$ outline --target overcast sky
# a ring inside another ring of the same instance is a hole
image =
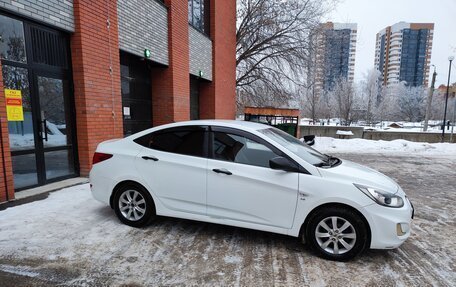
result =
[[[451,55],[456,56],[456,0],[346,0],[342,0],[330,15],[328,20],[335,22],[349,22],[358,24],[358,37],[356,53],[355,74],[355,81],[362,80],[364,74],[374,66],[375,41],[376,33],[386,27],[401,21],[410,22],[418,22],[435,23],[431,62],[437,67],[437,72],[436,87],[447,82],[449,62],[447,57]],[[456,59],[453,63],[451,78],[451,83],[456,82]]]

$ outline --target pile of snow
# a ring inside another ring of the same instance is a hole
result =
[[[317,137],[315,140],[315,144],[313,147],[323,153],[398,153],[418,155],[456,155],[456,144],[444,143],[432,143],[434,144],[419,142],[413,142],[397,139],[399,140],[388,141],[378,140],[380,141],[361,139],[339,139],[327,137]]]
[[[336,135],[352,136],[354,135],[352,131],[338,130],[337,129]]]

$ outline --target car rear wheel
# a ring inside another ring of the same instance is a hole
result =
[[[360,216],[355,212],[347,208],[338,207],[330,208],[319,209],[309,220],[306,232],[306,238],[309,243],[311,248],[322,257],[330,260],[345,261],[350,259],[361,253],[364,249],[368,247],[369,241],[368,232],[366,224]]]
[[[130,226],[137,227],[142,227],[147,225],[155,216],[155,208],[150,195],[143,187],[135,184],[127,184],[122,186],[116,191],[114,199],[114,206],[115,212],[121,222]]]

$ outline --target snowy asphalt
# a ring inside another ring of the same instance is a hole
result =
[[[399,249],[390,251],[368,251],[350,262],[344,263],[326,261],[315,256],[295,238],[263,232],[170,218],[160,218],[149,227],[142,229],[136,229],[120,224],[113,211],[92,199],[87,184],[55,192],[45,199],[0,211],[0,286],[174,286],[187,285],[210,286],[456,286],[456,159],[434,156],[397,156],[344,154],[338,156],[375,168],[397,180],[414,204],[416,209],[412,235]]]

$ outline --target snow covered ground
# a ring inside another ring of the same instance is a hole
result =
[[[456,286],[456,251],[454,237],[456,233],[456,201],[454,195],[456,176],[453,160],[446,158],[371,155],[357,155],[345,153],[344,158],[371,166],[396,179],[407,192],[416,209],[411,238],[398,249],[389,251],[369,251],[352,261],[344,263],[323,260],[315,256],[295,238],[263,232],[184,220],[160,218],[147,228],[137,229],[120,224],[112,210],[92,198],[87,184],[61,190],[50,194],[47,199],[0,210],[0,286],[163,286],[329,286]]]
[[[432,143],[412,142],[404,140],[383,141],[379,140],[380,141],[361,139],[339,139],[327,137],[316,137],[314,148],[324,153],[351,153],[374,154],[382,153],[383,154],[410,155],[416,155],[414,156],[425,155],[456,156],[456,144],[444,143]]]

